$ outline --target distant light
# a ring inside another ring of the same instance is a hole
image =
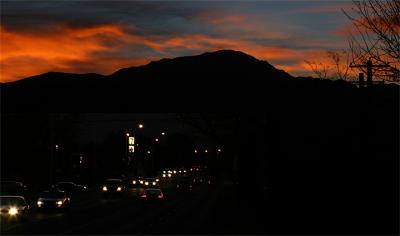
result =
[[[152,153],[150,152],[152,151],[147,151],[148,154]]]
[[[158,142],[160,140],[157,138],[155,138],[155,141]]]
[[[193,151],[196,153],[199,151],[195,150]]]
[[[145,126],[141,123],[137,126],[141,129],[145,128],[143,127]]]
[[[122,189],[122,187],[118,187],[117,190],[117,191],[121,191]]]
[[[127,132],[126,135],[128,137],[131,135]]]
[[[219,149],[216,151],[220,152],[223,150]]]
[[[166,173],[165,169],[163,172],[164,173]]]
[[[105,191],[107,191],[107,187],[105,186],[103,186],[102,190]]]
[[[173,172],[175,175],[177,173],[175,169]]]
[[[167,134],[164,132],[162,132],[161,135],[165,136]]]
[[[136,184],[136,180],[133,180],[132,183],[135,184]]]
[[[57,143],[55,146],[55,149],[58,149],[59,147],[59,145]]]
[[[171,177],[171,174],[169,172],[168,177]]]
[[[208,151],[209,150],[205,149],[205,153],[208,153]]]
[[[164,174],[161,176],[165,178],[166,176],[166,174]]]

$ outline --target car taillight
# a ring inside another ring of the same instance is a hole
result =
[[[160,200],[161,199],[163,198],[163,195],[161,194],[157,196]]]
[[[144,198],[147,198],[147,195],[145,194],[140,197]]]

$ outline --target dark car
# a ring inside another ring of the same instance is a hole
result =
[[[1,181],[0,184],[0,191],[1,195],[18,196],[26,196],[27,192],[27,187],[22,182],[14,181]]]
[[[184,191],[188,191],[192,190],[193,186],[193,182],[192,181],[193,179],[189,177],[185,177],[181,178],[181,179],[177,181],[176,185],[176,189],[179,190]]]
[[[155,187],[157,186],[158,188],[159,184],[159,181],[156,181],[159,179],[155,178],[146,178],[144,181],[144,186],[145,188],[150,187]]]
[[[45,191],[40,194],[38,199],[37,202],[37,207],[40,209],[62,209],[64,210],[69,209],[70,205],[70,198],[68,197],[67,196],[65,192],[61,191]]]
[[[59,191],[63,191],[66,192],[67,195],[79,192],[82,192],[87,190],[87,187],[85,186],[79,185],[72,182],[60,182],[55,185],[55,186]]]
[[[9,220],[16,220],[20,219],[24,220],[28,219],[28,215],[30,207],[29,206],[26,202],[23,196],[14,196],[8,195],[6,196],[0,196],[0,214],[2,219]]]
[[[132,179],[131,184],[132,187],[139,187],[143,185],[144,183],[144,181],[142,177],[138,176],[138,177]]]
[[[116,194],[122,196],[122,195],[125,191],[125,187],[124,182],[120,179],[107,179],[102,186],[102,188],[101,189],[104,194],[110,195],[114,195]]]
[[[148,188],[146,189],[145,189],[143,194],[141,195],[141,199],[146,202],[163,202],[164,198],[164,195],[161,189],[155,188]]]

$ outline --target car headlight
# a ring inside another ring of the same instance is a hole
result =
[[[185,173],[186,173],[186,170],[182,171]]]
[[[108,190],[106,186],[103,186],[102,190],[105,191],[107,191]]]
[[[13,207],[11,208],[10,208],[8,212],[10,216],[11,215],[12,216],[18,214],[18,209],[14,207]]]
[[[154,185],[152,186],[156,185],[156,182],[151,183]]]
[[[144,181],[142,180],[140,180],[140,184],[143,184]]]
[[[44,203],[43,202],[39,200],[38,202],[37,200],[37,205],[40,206]]]
[[[145,182],[145,185],[148,186],[150,184],[147,182]]]
[[[55,203],[59,206],[60,206],[64,203],[62,201],[58,201]]]
[[[136,181],[134,180],[131,182],[134,184],[136,184]]]
[[[122,189],[122,187],[118,187],[117,190],[117,191],[121,191]]]

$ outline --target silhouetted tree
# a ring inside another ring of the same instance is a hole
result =
[[[391,80],[399,81],[400,77],[399,73],[400,67],[400,2],[397,0],[368,0],[364,1],[353,1],[353,8],[349,11],[342,10],[352,23],[356,31],[349,36],[349,45],[352,56],[353,63],[358,64],[364,64],[369,59],[373,60],[374,64],[383,64],[388,66],[388,68],[374,68],[374,73],[378,75],[390,75]]]

